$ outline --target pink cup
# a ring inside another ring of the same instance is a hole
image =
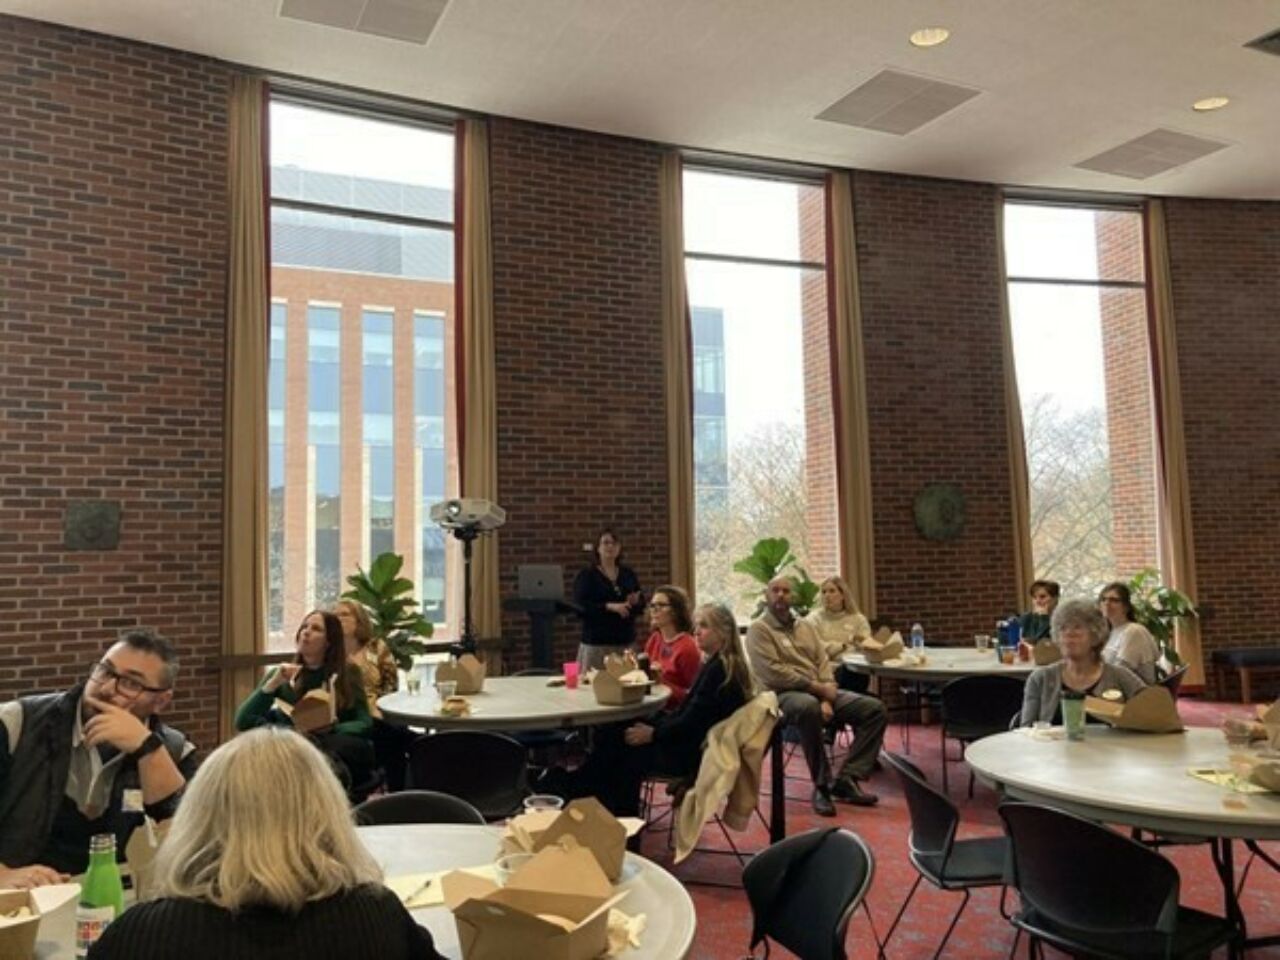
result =
[[[566,689],[577,689],[579,682],[580,668],[577,662],[564,663],[563,668]]]

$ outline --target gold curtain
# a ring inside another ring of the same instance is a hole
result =
[[[876,615],[874,552],[868,418],[862,322],[860,308],[852,179],[847,171],[828,174],[826,182],[828,254],[828,309],[834,401],[839,535],[843,575],[860,609],[870,618]]]
[[[493,307],[488,122],[468,118],[457,123],[458,187],[456,304],[458,341],[459,451],[461,495],[498,502],[497,429]],[[472,613],[477,637],[482,640],[501,636],[497,532],[480,537],[474,544],[472,571]],[[455,610],[461,610],[461,583],[455,588]]]
[[[682,161],[678,152],[671,150],[663,156],[660,177],[662,284],[662,326],[664,350],[668,484],[668,512],[670,555],[670,582],[685,587],[691,595],[696,595],[694,552],[694,488],[691,341],[684,259],[682,192]]]
[[[221,651],[225,657],[260,654],[264,650],[266,609],[267,493],[266,428],[268,343],[269,257],[267,247],[266,116],[267,84],[261,77],[233,76],[229,102],[229,145],[228,168],[229,243],[225,356],[223,535],[221,625]],[[253,666],[224,670],[221,688],[220,735],[229,736],[234,708],[252,689],[257,678]]]
[[[1157,438],[1158,543],[1163,582],[1197,599],[1197,583],[1179,369],[1165,213],[1162,200],[1150,200],[1146,207],[1149,286],[1151,293],[1152,359]],[[1188,667],[1185,686],[1202,686],[1205,678],[1198,624],[1195,620],[1178,625],[1175,637],[1176,650]]]
[[[1030,523],[1030,496],[1024,432],[1012,339],[1011,320],[1008,298],[1004,235],[1004,204],[997,199],[995,206],[997,250],[1002,319],[1002,348],[1010,497],[1013,528],[1013,558],[1017,596],[1011,599],[1017,609],[1022,609],[1027,600],[1029,587],[1035,578]]]

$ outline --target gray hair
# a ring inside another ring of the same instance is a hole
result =
[[[1051,618],[1051,633],[1054,640],[1060,642],[1061,633],[1067,629],[1080,627],[1089,632],[1091,649],[1096,655],[1106,643],[1110,633],[1110,624],[1092,600],[1084,598],[1073,598],[1062,602],[1055,609]]]
[[[264,906],[295,914],[309,901],[323,899],[362,884],[380,882],[381,870],[356,835],[346,797],[325,756],[302,736],[282,727],[260,727],[226,742],[206,759],[189,785],[155,860],[154,888],[148,896],[193,899],[233,911],[253,906]]]

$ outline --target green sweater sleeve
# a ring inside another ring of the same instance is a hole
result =
[[[294,702],[293,690],[289,684],[285,684],[272,693],[264,692],[263,687],[266,681],[265,676],[263,681],[238,707],[233,721],[237,731],[245,731],[272,722],[282,721],[287,719],[281,716],[269,717],[276,699],[282,699],[290,702]]]
[[[353,699],[353,703],[338,714],[338,721],[334,727],[334,732],[365,737],[372,736],[373,722],[364,693],[363,682],[357,668],[350,668],[347,679],[350,689],[357,694]]]

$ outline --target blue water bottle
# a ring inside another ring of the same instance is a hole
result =
[[[913,650],[922,650],[925,645],[925,640],[923,628],[920,623],[916,623],[911,626],[910,635],[911,646]]]
[[[1011,617],[1006,622],[1007,645],[1015,649],[1018,647],[1021,637],[1021,625],[1018,617]]]

